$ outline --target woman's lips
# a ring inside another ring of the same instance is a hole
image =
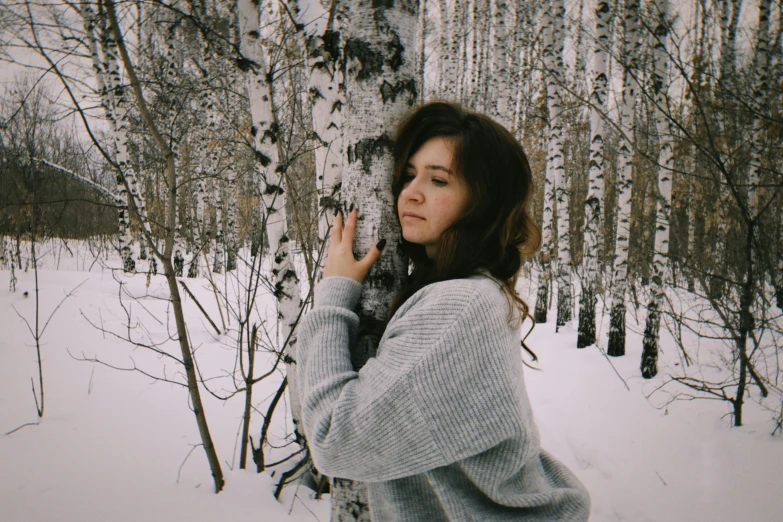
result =
[[[416,220],[416,221],[420,220],[424,220],[424,218],[408,214],[409,215],[404,215],[403,218],[405,220]]]

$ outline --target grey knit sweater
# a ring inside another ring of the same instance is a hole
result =
[[[542,449],[523,381],[519,331],[508,324],[509,303],[495,280],[482,275],[430,284],[411,296],[394,314],[379,344],[378,353],[357,373],[350,363],[350,347],[356,340],[359,318],[353,311],[361,296],[361,284],[343,276],[326,277],[316,285],[314,308],[303,318],[298,339],[298,365],[304,429],[315,466],[325,475],[362,481],[368,484],[370,510],[373,522],[398,521],[584,521],[589,517],[590,495],[572,472]]]

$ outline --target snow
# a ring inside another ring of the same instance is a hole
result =
[[[212,480],[200,441],[184,388],[71,357],[95,357],[117,366],[136,365],[153,374],[181,381],[176,364],[95,329],[87,320],[122,335],[126,315],[118,300],[120,279],[128,291],[143,298],[135,302],[122,298],[133,317],[134,337],[162,341],[169,334],[163,277],[154,276],[148,289],[145,275],[124,276],[93,260],[86,249],[70,244],[74,256],[52,244],[39,272],[42,325],[67,292],[85,282],[57,311],[44,334],[42,350],[46,404],[43,421],[0,438],[0,522],[239,520],[298,521],[329,520],[329,496],[317,502],[306,487],[287,486],[278,502],[272,494],[284,465],[257,475],[251,459],[247,470],[239,470],[237,443],[244,397],[240,394],[224,402],[201,390],[209,424],[226,479],[225,491],[215,496]],[[525,377],[544,447],[571,468],[592,492],[592,521],[779,521],[783,512],[783,497],[779,493],[783,466],[783,436],[771,437],[770,414],[751,401],[746,404],[744,427],[732,428],[726,404],[712,401],[679,401],[666,405],[661,393],[650,394],[660,385],[668,367],[679,360],[667,333],[662,330],[661,374],[650,382],[640,378],[641,328],[629,312],[628,356],[608,359],[595,346],[577,351],[575,320],[555,334],[553,322],[537,325],[526,343],[539,355],[538,371],[526,369]],[[29,383],[37,374],[34,340],[14,308],[34,325],[34,272],[17,270],[17,292],[8,291],[9,270],[0,270],[0,432],[7,432],[37,417]],[[183,298],[200,369],[216,394],[234,390],[232,381],[222,370],[233,371],[236,356],[227,336],[217,337],[189,297]],[[283,377],[278,371],[254,387],[254,405],[263,412]],[[206,279],[188,279],[187,284],[215,320],[219,315]],[[281,408],[273,418],[272,433],[280,447],[290,426],[289,414]],[[259,300],[260,313],[274,313],[274,302],[266,295]],[[267,462],[286,455],[287,447],[268,451]],[[250,432],[256,441],[262,420],[256,413]],[[175,357],[179,346],[170,340],[161,346]],[[607,316],[598,335],[605,342]],[[256,362],[265,366],[266,354]]]

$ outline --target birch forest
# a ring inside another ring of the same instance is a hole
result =
[[[519,287],[538,329],[551,322],[558,336],[576,330],[574,349],[598,352],[606,365],[633,357],[638,376],[675,401],[720,401],[735,427],[743,426],[743,407],[750,403],[765,410],[772,435],[783,431],[783,4],[780,0],[551,0],[510,2],[502,0],[2,0],[0,20],[0,267],[13,293],[20,273],[36,269],[36,247],[50,241],[77,241],[118,261],[112,268],[120,294],[128,281],[162,282],[171,324],[167,338],[150,341],[131,312],[119,330],[110,331],[93,317],[91,325],[161,359],[160,368],[121,368],[185,389],[216,493],[230,486],[223,474],[230,449],[214,444],[204,396],[243,402],[238,467],[275,472],[275,495],[301,484],[331,497],[332,520],[370,520],[363,484],[324,476],[313,467],[302,430],[297,372],[297,324],[311,306],[336,208],[360,207],[354,251],[361,256],[382,236],[388,245],[366,280],[357,313],[363,326],[351,356],[356,371],[376,352],[391,301],[408,272],[391,193],[393,135],[400,117],[418,104],[440,98],[486,114],[510,129],[524,146],[534,174],[533,212],[542,230],[542,249],[523,266]],[[199,368],[203,353],[190,339],[195,329],[204,329],[235,353],[235,366],[225,371],[233,387],[217,389]],[[269,460],[272,415],[291,417],[286,458]],[[32,384],[39,418],[43,417],[45,369]],[[264,321],[257,304],[262,294],[274,297],[273,321]],[[271,396],[252,394],[266,378],[285,375]],[[697,355],[704,342],[714,348],[710,358]],[[133,314],[145,303],[128,295]]]

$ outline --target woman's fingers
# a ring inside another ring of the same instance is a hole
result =
[[[369,271],[375,262],[379,259],[386,244],[385,239],[382,239],[376,243],[359,262],[362,266],[365,274]]]
[[[335,217],[331,232],[331,244],[335,245],[335,246],[340,244],[342,240],[343,218],[341,209],[338,208]]]
[[[345,226],[342,237],[344,236],[350,247],[352,247],[355,231],[358,213],[358,209],[352,204],[352,210],[350,211],[346,220]]]

